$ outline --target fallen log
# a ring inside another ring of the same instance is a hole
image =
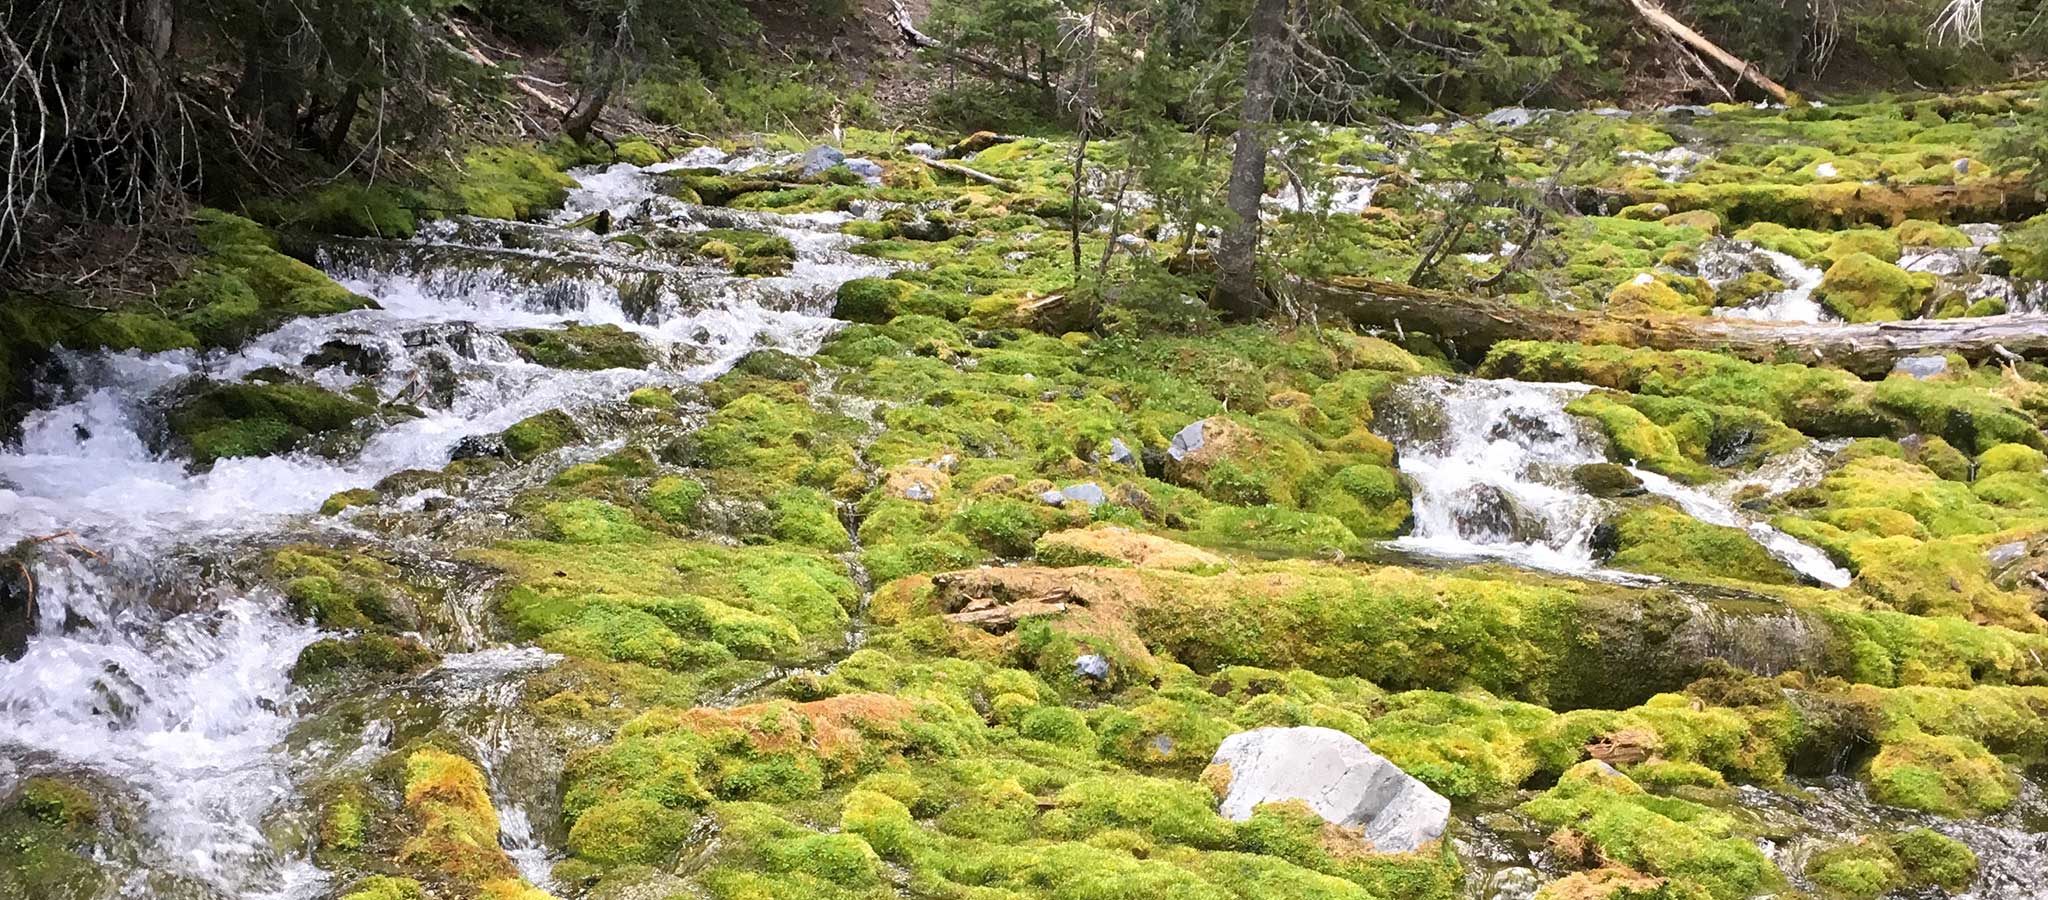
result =
[[[1008,180],[981,172],[963,165],[942,160],[935,160],[923,157],[917,157],[926,165],[939,171],[988,184],[1006,190],[1014,190],[1013,184]]]
[[[1800,104],[1798,98],[1777,82],[1765,75],[1753,65],[1733,55],[1675,18],[1651,0],[1631,0],[1632,5],[1640,15],[1654,27],[1707,55],[1766,92],[1781,103],[1791,106]]]
[[[1296,299],[1339,314],[1366,328],[1430,333],[1459,355],[1475,360],[1494,344],[1508,339],[1614,344],[1660,350],[1700,350],[1722,352],[1753,361],[1836,365],[1865,377],[1883,377],[1901,358],[1932,353],[1955,353],[1973,361],[2031,359],[2048,360],[2048,317],[2017,315],[1889,322],[1856,325],[1779,323],[1716,317],[1631,315],[1523,307],[1498,297],[1455,294],[1360,278],[1338,278],[1325,281],[1296,280],[1293,284]]]

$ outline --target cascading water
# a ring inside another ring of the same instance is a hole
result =
[[[1425,378],[1401,386],[1379,421],[1400,449],[1400,468],[1412,485],[1413,531],[1389,544],[1394,549],[1450,558],[1493,558],[1529,567],[1562,572],[1587,572],[1596,568],[1592,539],[1609,506],[1576,486],[1572,476],[1576,466],[1607,461],[1601,439],[1564,407],[1591,388],[1575,384],[1544,384],[1473,379]],[[1758,488],[1768,496],[1813,483],[1823,474],[1819,455],[1811,451],[1782,455],[1746,475],[1728,479],[1710,490],[1688,487],[1656,473],[1631,468],[1648,491],[1671,500],[1690,516],[1710,524],[1744,528],[1768,551],[1814,581],[1834,587],[1847,586],[1851,576],[1817,549],[1741,512],[1728,497]]]
[[[674,165],[574,173],[585,182],[551,225],[455,219],[430,225],[409,242],[346,241],[322,251],[322,268],[381,307],[290,323],[234,352],[58,353],[58,395],[25,420],[20,446],[0,452],[0,548],[32,540],[37,626],[20,660],[0,662],[0,757],[0,794],[21,778],[42,772],[84,772],[115,785],[141,808],[146,845],[123,895],[164,895],[166,883],[191,897],[312,897],[324,891],[324,877],[297,848],[271,846],[265,825],[293,795],[291,760],[278,750],[302,701],[287,675],[299,652],[320,635],[288,614],[282,598],[216,578],[232,547],[314,509],[335,491],[370,485],[400,469],[441,467],[464,437],[496,432],[535,412],[616,400],[637,386],[705,379],[761,346],[808,354],[834,328],[828,314],[833,289],[847,279],[890,272],[889,264],[846,253],[841,213],[788,216],[698,208],[661,195],[658,175]],[[425,414],[385,429],[344,462],[307,455],[223,460],[200,473],[150,449],[164,400],[192,378],[232,381],[268,366],[334,389],[367,383],[386,402],[408,402]],[[620,225],[685,231],[717,226],[771,231],[790,239],[798,257],[786,276],[748,279],[561,226],[597,208],[610,210]],[[653,368],[584,372],[547,369],[521,359],[502,333],[568,322],[617,325],[645,339],[659,361]],[[772,160],[701,151],[682,163],[739,170]],[[520,848],[523,809],[506,810],[507,844]]]
[[[1391,543],[1395,548],[1439,556],[1497,558],[1520,565],[1556,571],[1585,571],[1594,566],[1590,541],[1602,513],[1601,503],[1570,485],[1572,467],[1606,460],[1599,439],[1563,407],[1588,389],[1580,385],[1554,385],[1468,379],[1428,378],[1410,381],[1380,421],[1401,450],[1399,467],[1414,487],[1412,533]]]
[[[1771,478],[1753,478],[1734,479],[1720,485],[1712,492],[1683,485],[1663,475],[1632,467],[1630,471],[1638,477],[1648,491],[1672,500],[1687,514],[1700,521],[1715,525],[1743,528],[1772,555],[1813,581],[1835,588],[1847,587],[1851,580],[1851,574],[1828,558],[1825,553],[1764,522],[1752,519],[1725,498],[1737,491],[1754,486],[1763,485],[1768,493],[1778,493],[1799,486],[1800,482],[1787,483]]]
[[[1715,237],[1701,245],[1692,263],[1693,270],[1717,290],[1744,274],[1757,272],[1776,278],[1784,285],[1782,289],[1760,295],[1739,306],[1720,307],[1713,310],[1714,316],[1756,320],[1815,324],[1834,319],[1812,296],[1825,274],[1820,268],[1808,265],[1789,255],[1756,246],[1750,243]]]

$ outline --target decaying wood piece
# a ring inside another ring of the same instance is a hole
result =
[[[945,615],[944,619],[949,623],[973,625],[995,634],[1005,633],[1014,628],[1017,622],[1035,616],[1064,614],[1069,607],[1065,603],[1027,601],[1009,604],[999,604],[992,600],[985,600],[982,605],[973,605],[962,611]]]
[[[1629,0],[1637,12],[1653,26],[1705,54],[1766,92],[1780,102],[1790,106],[1797,100],[1788,90],[1761,72],[1758,68],[1728,52],[1664,11],[1654,0]]]
[[[918,157],[925,165],[942,172],[982,182],[1006,190],[1015,189],[1011,181],[981,172],[963,165],[943,160],[935,160],[922,157]]]
[[[1366,279],[1341,278],[1324,281],[1297,281],[1296,296],[1366,327],[1425,332],[1449,343],[1462,355],[1475,357],[1502,340],[1523,340],[1605,343],[1661,350],[1689,349],[1724,352],[1749,360],[1833,364],[1870,378],[1884,375],[1900,358],[1931,353],[1955,353],[1971,360],[2048,359],[2048,317],[2009,315],[1938,320],[1917,320],[1856,325],[1779,323],[1717,317],[1639,316],[1522,307],[1497,297],[1445,293]]]
[[[488,69],[498,69],[498,64],[484,53],[478,41],[462,25],[449,18],[444,23],[451,34],[462,42],[455,47],[479,65]],[[514,76],[505,79],[511,86],[539,102],[549,111],[558,115],[566,115],[570,108],[567,103],[542,91],[521,77]]]

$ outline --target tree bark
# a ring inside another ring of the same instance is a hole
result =
[[[1716,317],[1641,317],[1574,311],[1523,308],[1503,299],[1421,290],[1406,285],[1352,278],[1296,282],[1296,296],[1367,327],[1431,333],[1462,358],[1476,359],[1494,344],[1508,339],[1606,343],[1660,350],[1700,350],[1721,352],[1759,362],[1795,362],[1836,365],[1865,377],[1882,377],[1901,358],[1930,353],[1955,353],[1971,360],[2030,358],[2048,360],[2048,318],[2015,315],[1938,320],[1916,320],[1855,325],[1778,323]]]
[[[1728,52],[1675,18],[1651,0],[1629,0],[1636,11],[1653,26],[1705,54],[1772,96],[1781,103],[1793,105],[1796,99],[1786,88],[1763,73],[1760,69]]]
[[[1235,217],[1222,234],[1216,255],[1219,277],[1215,299],[1225,312],[1237,318],[1252,318],[1264,312],[1267,305],[1257,282],[1256,255],[1260,234],[1260,208],[1264,193],[1267,151],[1264,132],[1272,120],[1285,60],[1287,0],[1256,0],[1250,24],[1251,44],[1244,81],[1244,94],[1227,188],[1227,206]]]

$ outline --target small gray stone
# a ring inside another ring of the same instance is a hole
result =
[[[845,155],[836,148],[826,145],[817,145],[806,151],[802,158],[800,172],[801,176],[807,178],[813,177],[845,161]]]
[[[1092,482],[1068,486],[1060,492],[1065,500],[1083,502],[1092,508],[1108,501],[1107,493],[1098,485]]]
[[[1200,450],[1204,445],[1204,420],[1198,420],[1185,427],[1174,436],[1168,449],[1169,455],[1176,460],[1181,460],[1190,454]]]
[[[904,152],[929,159],[939,159],[943,155],[942,151],[925,142],[915,142],[904,146]]]
[[[1175,746],[1175,741],[1168,735],[1160,734],[1154,736],[1150,742],[1154,750],[1161,755],[1171,755]]]
[[[1906,374],[1915,379],[1924,380],[1943,374],[1947,371],[1948,363],[1945,357],[1937,355],[1917,356],[1901,358],[1894,365],[1893,372]]]
[[[1107,680],[1110,672],[1110,663],[1105,657],[1098,654],[1086,654],[1076,657],[1073,663],[1074,674],[1078,677],[1089,678],[1097,680]]]
[[[1971,161],[1967,158],[1959,158],[1953,162],[1953,169],[1958,174],[1966,174],[1970,171]]]
[[[935,501],[936,496],[932,488],[922,481],[913,481],[903,492],[903,498],[917,502],[928,503]]]
[[[2014,541],[1989,548],[1985,554],[1988,564],[1994,568],[2002,567],[2025,555],[2027,548],[2026,541]]]
[[[1139,460],[1136,454],[1119,438],[1112,437],[1110,444],[1109,461],[1118,464],[1135,466],[1139,464]]]
[[[1298,800],[1329,822],[1348,827],[1362,826],[1364,838],[1376,852],[1399,853],[1416,850],[1440,838],[1449,820],[1450,802],[1348,734],[1323,727],[1273,727],[1238,733],[1223,740],[1211,762],[1228,769],[1229,785],[1218,812],[1235,821],[1248,821],[1258,804]]]
[[[874,187],[882,184],[883,169],[878,163],[864,158],[848,158],[842,164],[851,172],[863,179],[864,183]]]
[[[1046,503],[1058,507],[1064,505],[1067,499],[1065,495],[1059,490],[1047,490],[1039,495],[1041,500]]]

